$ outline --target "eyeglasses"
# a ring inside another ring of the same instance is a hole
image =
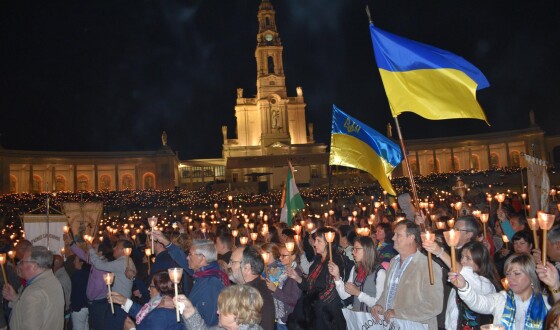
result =
[[[286,258],[292,256],[289,254],[282,254],[281,253],[280,258]]]
[[[150,288],[154,288],[155,290],[156,286],[154,284],[150,284],[149,287]]]
[[[28,260],[30,261],[26,260],[21,260],[17,262],[17,265],[21,265],[25,263],[37,263],[36,261]]]
[[[357,250],[363,250],[363,248],[352,248],[352,252],[356,251]]]

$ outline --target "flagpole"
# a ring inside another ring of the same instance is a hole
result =
[[[416,208],[419,209],[418,198],[414,179],[412,171],[409,164],[406,148],[403,140],[401,132],[399,123],[398,118],[397,116],[394,116],[394,118],[401,148],[403,153],[403,157],[407,168],[407,170],[409,177],[412,190],[413,197],[413,201]]]

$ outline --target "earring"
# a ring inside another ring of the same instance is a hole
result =
[[[534,291],[534,284],[535,283],[531,282],[531,287]]]

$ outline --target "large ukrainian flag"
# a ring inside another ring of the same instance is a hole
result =
[[[331,137],[331,143],[329,165],[338,165],[355,168],[368,172],[377,179],[383,189],[392,195],[396,195],[388,176],[393,170],[398,165],[402,162],[402,153],[399,146],[378,132],[352,117],[348,115],[333,105],[333,113]]]
[[[460,56],[438,48],[397,36],[382,30],[370,23],[370,31],[376,60],[394,118],[404,112],[411,111],[427,119],[436,120],[459,118],[473,118],[483,120],[488,123],[485,115],[476,98],[476,91],[489,86],[487,79],[480,70]]]

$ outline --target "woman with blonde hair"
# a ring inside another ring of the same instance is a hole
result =
[[[539,329],[543,328],[549,305],[542,295],[540,283],[536,273],[535,259],[529,254],[514,254],[506,260],[504,269],[509,286],[509,290],[496,293],[483,295],[476,293],[462,275],[450,272],[449,279],[458,289],[458,295],[467,306],[474,312],[494,315],[493,324],[502,325],[507,329]]]
[[[259,292],[255,289],[246,285],[234,285],[226,288],[221,292],[218,298],[218,307],[219,321],[218,326],[208,327],[196,309],[188,299],[183,295],[179,295],[176,300],[182,313],[186,326],[186,330],[263,330],[259,324],[262,317],[262,312],[263,300]]]

